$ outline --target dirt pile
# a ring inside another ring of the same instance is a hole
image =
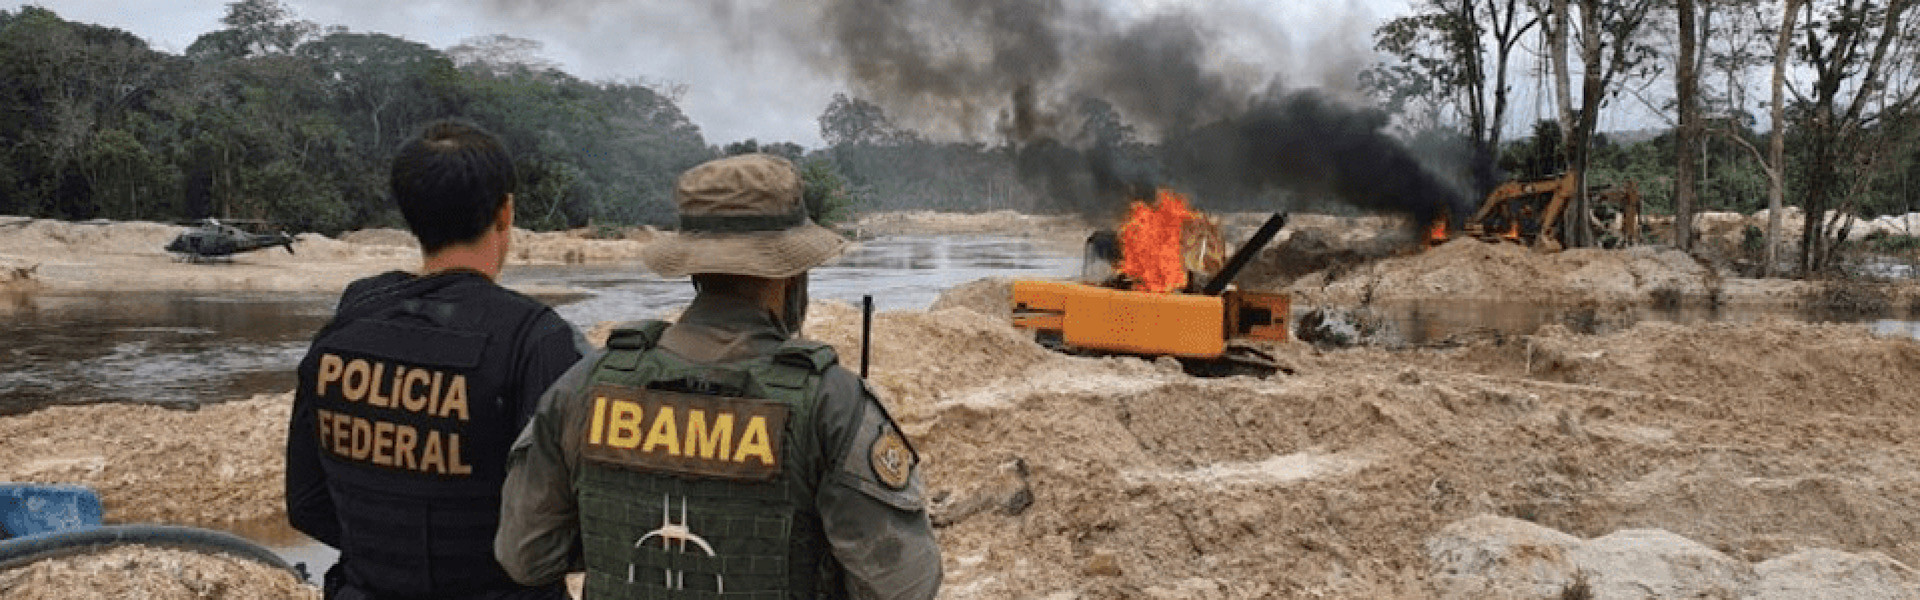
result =
[[[187,263],[162,250],[184,227],[157,223],[92,221],[80,223],[15,217],[0,217],[0,289],[19,288],[21,279],[30,279],[40,289],[137,291],[168,290],[337,291],[354,279],[386,271],[419,268],[420,252],[410,233],[393,228],[350,232],[337,239],[314,233],[297,234],[292,254],[277,248],[239,254],[205,264]],[[648,227],[620,230],[613,239],[597,239],[592,231],[538,232],[515,230],[509,264],[571,264],[633,261],[656,233]]]
[[[1920,436],[1920,343],[1870,336],[1863,328],[1774,321],[1693,326],[1646,323],[1609,335],[1580,335],[1553,327],[1530,336],[1491,336],[1447,349],[1356,348],[1328,351],[1291,343],[1271,350],[1296,376],[1201,379],[1185,375],[1174,361],[1064,356],[1040,349],[996,316],[969,309],[996,286],[988,281],[942,301],[942,310],[881,312],[874,323],[873,386],[920,451],[944,555],[946,598],[1267,598],[1271,597],[1430,598],[1440,593],[1437,565],[1424,542],[1448,525],[1483,513],[1524,520],[1584,539],[1624,530],[1661,529],[1755,566],[1811,548],[1884,555],[1906,566],[1920,561],[1920,459],[1907,446]],[[127,406],[66,408],[0,419],[0,477],[33,481],[77,481],[103,487],[111,519],[194,523],[278,509],[285,396],[179,413]],[[814,304],[806,333],[836,346],[849,368],[858,364],[860,313],[845,303]]]
[[[0,253],[14,254],[65,253],[93,253],[116,254],[157,253],[184,228],[179,226],[148,222],[114,222],[101,220],[82,222],[7,217],[0,224]]]
[[[998,210],[981,213],[956,213],[925,211],[904,211],[871,213],[862,215],[845,229],[851,229],[857,237],[901,235],[985,235],[1019,237],[1041,237],[1071,240],[1076,244],[1097,226],[1076,215],[1032,215],[1006,210]]]
[[[286,423],[292,394],[288,393],[204,406],[192,412],[151,406],[105,405],[53,407],[0,420],[0,480],[82,484],[97,490],[111,522],[150,522],[223,527],[275,519],[283,513],[282,485]]]
[[[1708,300],[1719,296],[1722,282],[1713,270],[1678,251],[1639,247],[1623,250],[1577,249],[1554,253],[1539,253],[1515,244],[1497,244],[1468,239],[1458,239],[1424,252],[1385,259],[1343,269],[1330,269],[1296,279],[1287,289],[1311,303],[1349,304],[1376,301],[1407,301],[1432,298],[1545,302],[1571,302],[1585,300],[1652,302],[1659,296]]]
[[[650,228],[629,229],[620,239],[595,239],[587,229],[551,232],[537,232],[515,228],[509,255],[511,264],[573,264],[635,261],[654,235]]]
[[[122,546],[106,551],[64,558],[45,560],[0,573],[0,596],[16,600],[121,599],[161,600],[315,600],[320,598],[320,589],[300,583],[291,573],[255,562],[225,556],[143,546]]]
[[[1296,344],[1275,349],[1300,375],[1274,379],[1194,379],[1167,365],[1133,359],[1024,355],[993,322],[906,312],[875,332],[941,328],[946,336],[921,348],[934,362],[908,361],[907,385],[876,372],[877,384],[923,455],[947,562],[947,595],[954,598],[1081,597],[1432,597],[1432,566],[1420,542],[1448,523],[1483,512],[1521,517],[1590,538],[1628,528],[1661,527],[1756,563],[1810,547],[1882,552],[1911,565],[1920,555],[1912,540],[1920,504],[1919,460],[1897,448],[1915,430],[1907,388],[1920,384],[1920,349],[1911,341],[1873,338],[1859,328],[1775,322],[1693,328],[1650,324],[1609,336],[1581,336],[1555,331],[1520,339],[1491,340],[1453,350],[1391,351],[1371,348],[1321,353]],[[857,312],[824,310],[809,331],[850,353]],[[1793,506],[1844,506],[1844,511],[1793,510]]]

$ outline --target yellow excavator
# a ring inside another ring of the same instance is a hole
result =
[[[1512,180],[1501,184],[1490,193],[1476,212],[1459,228],[1462,234],[1486,241],[1519,243],[1545,251],[1557,251],[1568,245],[1559,226],[1576,190],[1577,172],[1570,171],[1557,177],[1533,180]],[[1640,199],[1636,183],[1630,181],[1621,186],[1596,188],[1590,194],[1593,206],[1586,217],[1600,235],[1600,246],[1611,247],[1640,244]],[[1436,243],[1446,241],[1444,223],[1436,223],[1430,240]]]

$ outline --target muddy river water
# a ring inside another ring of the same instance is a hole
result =
[[[47,405],[101,402],[137,402],[179,406],[241,398],[293,388],[292,368],[304,354],[311,335],[331,317],[335,294],[182,292],[152,293],[91,292],[0,295],[0,415],[21,413]],[[927,308],[944,288],[984,277],[1061,277],[1077,273],[1079,258],[1054,254],[1023,240],[982,237],[896,237],[867,241],[834,263],[811,273],[813,297],[858,303],[863,294],[872,294],[878,310]],[[579,292],[540,296],[583,332],[598,322],[650,318],[683,305],[693,296],[687,280],[653,277],[637,265],[595,265],[587,266],[513,266],[502,273],[504,283],[542,289],[573,289]]]
[[[328,320],[335,297],[331,294],[182,292],[170,293],[48,293],[0,296],[0,415],[21,413],[57,403],[136,402],[188,406],[292,389],[292,369],[306,349],[310,335]],[[812,296],[857,303],[863,294],[872,294],[880,310],[927,308],[945,288],[985,277],[1069,277],[1079,272],[1081,258],[1018,239],[965,236],[906,236],[869,240],[836,262],[812,272]],[[502,277],[507,284],[576,292],[540,296],[583,332],[599,322],[654,317],[684,304],[693,293],[685,279],[668,280],[652,276],[636,265],[509,267]],[[1642,318],[1688,322],[1757,319],[1761,312],[1638,309],[1610,315],[1593,315],[1528,304],[1431,302],[1380,308],[1399,338],[1416,343],[1444,340],[1449,336],[1487,330],[1523,335],[1551,322],[1594,331],[1617,329]],[[293,561],[304,562],[317,573],[333,561],[333,551],[287,531],[283,525],[241,529],[240,533],[270,544]],[[1882,334],[1920,337],[1920,321],[1868,319]]]

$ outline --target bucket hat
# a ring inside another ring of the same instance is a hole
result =
[[[839,256],[850,242],[812,221],[802,200],[802,182],[795,166],[785,158],[764,154],[747,154],[708,161],[681,174],[673,192],[679,215],[679,231],[649,244],[640,256],[647,268],[664,277],[678,277],[698,273],[720,273],[779,279],[794,276]]]

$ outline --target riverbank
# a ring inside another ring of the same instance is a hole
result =
[[[1066,356],[1040,349],[996,315],[999,297],[990,284],[951,292],[933,311],[883,311],[874,322],[873,386],[920,451],[945,562],[945,598],[1121,597],[1238,598],[1284,597],[1387,598],[1467,597],[1429,548],[1453,524],[1485,514],[1520,519],[1594,542],[1621,530],[1659,529],[1754,566],[1810,547],[1886,556],[1895,588],[1916,584],[1908,565],[1920,564],[1920,457],[1908,440],[1920,439],[1913,389],[1920,389],[1920,343],[1870,335],[1863,327],[1779,321],[1686,325],[1648,322],[1601,336],[1551,326],[1531,335],[1491,336],[1444,348],[1322,350],[1294,343],[1271,349],[1297,375],[1266,378],[1195,379],[1171,365],[1131,358]],[[57,408],[0,420],[0,478],[80,482],[104,489],[110,519],[222,526],[238,516],[278,515],[278,445],[289,400],[282,394],[183,412],[132,406]],[[849,365],[858,354],[859,313],[850,305],[820,301],[811,307],[807,334],[837,347]],[[1645,565],[1594,567],[1619,580]],[[1731,590],[1749,589],[1755,580],[1725,581]]]
[[[206,291],[335,292],[356,279],[386,271],[418,269],[421,254],[410,233],[391,229],[350,232],[337,239],[310,233],[297,235],[290,252],[279,247],[237,254],[228,259],[199,263],[186,262],[164,251],[164,246],[187,227],[147,222],[74,222],[0,216],[0,291]],[[537,232],[516,229],[508,258],[508,266],[634,262],[653,234],[650,229],[638,228],[626,231],[620,239],[595,239],[585,231]]]
[[[1422,252],[1404,218],[1378,216],[1350,217],[1296,214],[1238,281],[1245,288],[1293,293],[1302,305],[1349,306],[1381,301],[1486,300],[1577,304],[1594,302],[1631,305],[1766,306],[1785,308],[1861,301],[1895,311],[1920,309],[1920,285],[1909,279],[1886,282],[1850,281],[1837,299],[1830,283],[1737,277],[1727,266],[1652,245],[1622,250],[1583,249],[1539,254],[1517,245],[1456,240]],[[384,271],[418,268],[420,253],[407,232],[390,229],[354,231],[335,239],[313,234],[298,235],[293,255],[277,248],[243,254],[209,265],[182,262],[160,249],[183,227],[153,223],[72,222],[0,217],[0,291],[262,291],[333,292],[355,279]],[[1085,237],[1099,225],[1072,215],[1029,215],[1005,211],[971,214],[906,211],[862,215],[844,229],[858,236],[984,235],[1027,239],[1063,256],[1080,256]],[[585,230],[561,232],[516,231],[508,265],[633,264],[657,231],[634,227],[602,240]],[[1702,238],[1725,244],[1730,233],[1765,216],[1703,215]],[[1229,242],[1244,242],[1267,216],[1254,212],[1214,215]],[[564,292],[568,290],[522,289],[526,292]]]

